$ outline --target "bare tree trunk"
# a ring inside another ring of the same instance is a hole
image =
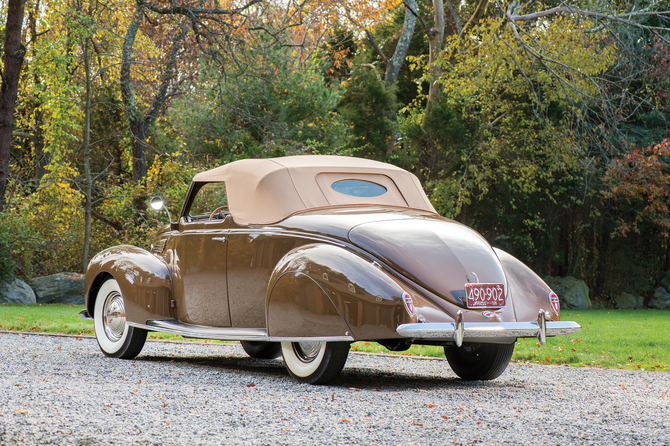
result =
[[[5,208],[5,197],[9,174],[9,165],[14,109],[18,91],[19,78],[23,63],[26,49],[21,40],[21,35],[24,12],[25,0],[9,0],[8,5],[5,32],[4,57],[4,69],[2,73],[2,84],[0,88],[0,212]]]
[[[137,182],[146,180],[146,160],[144,152],[144,145],[141,139],[142,121],[139,117],[132,85],[131,79],[132,52],[137,32],[143,18],[143,14],[141,6],[137,5],[136,9],[136,13],[126,33],[122,53],[122,61],[120,78],[122,97],[130,129],[133,136],[132,153],[133,181]]]
[[[444,7],[442,0],[433,0],[433,4],[434,22],[433,27],[429,32],[428,38],[429,42],[429,72],[431,80],[428,97],[428,105],[439,96],[441,89],[438,82],[442,70],[436,64],[443,45],[445,24]]]
[[[412,39],[417,20],[418,10],[416,0],[406,0],[405,15],[402,31],[397,43],[395,51],[391,59],[388,60],[385,75],[385,82],[387,86],[392,85],[396,82],[400,69],[402,66],[410,44]]]
[[[89,49],[89,38],[84,38],[82,44],[83,56],[85,75],[85,108],[84,106],[85,115],[83,141],[84,149],[84,171],[85,219],[85,233],[82,260],[82,273],[85,273],[87,268],[90,245],[91,231],[92,188],[92,180],[90,162],[90,135],[91,113],[91,83]]]
[[[144,116],[140,116],[135,99],[131,78],[132,54],[137,32],[144,17],[142,6],[138,3],[135,16],[128,29],[124,40],[120,79],[122,95],[130,130],[133,136],[132,152],[133,180],[145,184],[147,171],[145,147],[149,130],[158,117],[163,107],[175,91],[170,89],[176,68],[178,55],[181,48],[186,30],[181,24],[179,34],[174,36],[173,43],[168,52],[167,59],[162,71],[161,82],[153,98],[152,104]],[[136,207],[140,208],[141,196],[136,201]]]
[[[35,103],[35,108],[34,117],[35,124],[32,133],[32,137],[35,172],[35,178],[39,181],[47,172],[46,167],[50,162],[51,158],[49,153],[44,151],[45,144],[44,131],[44,114],[42,108],[42,98],[38,94]],[[37,32],[37,21],[40,11],[40,0],[36,0],[33,5],[32,11],[29,12],[29,25],[30,35],[33,57],[37,57],[37,40],[40,36]],[[38,70],[34,70],[33,81],[35,85],[41,85],[42,83]]]

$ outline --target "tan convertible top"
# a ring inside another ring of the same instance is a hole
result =
[[[365,159],[350,157],[318,155],[304,155],[276,158],[239,160],[217,168],[197,174],[193,179],[194,183],[225,182],[229,209],[237,223],[247,225],[275,223],[297,212],[311,209],[345,205],[388,205],[436,212],[426,196],[417,178],[411,173],[392,165]],[[387,193],[371,198],[356,197],[337,192],[330,187],[334,182],[353,179],[376,183],[387,189]]]

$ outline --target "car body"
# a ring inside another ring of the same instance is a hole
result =
[[[478,233],[466,226],[437,215],[415,175],[386,163],[350,157],[308,155],[269,159],[241,160],[195,175],[177,220],[161,230],[150,250],[127,245],[108,248],[91,259],[86,275],[86,307],[83,316],[92,316],[101,350],[108,356],[132,358],[141,351],[147,331],[161,331],[196,338],[240,341],[249,355],[260,358],[283,357],[290,374],[299,381],[318,384],[332,381],[343,368],[352,341],[374,341],[399,352],[415,344],[442,345],[451,366],[462,379],[494,379],[502,373],[509,364],[517,337],[537,337],[542,344],[547,336],[574,334],[581,328],[574,322],[561,322],[558,298],[538,276],[511,255],[493,247]]]

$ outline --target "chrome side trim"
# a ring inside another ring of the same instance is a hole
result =
[[[442,339],[458,343],[462,332],[462,341],[475,338],[493,340],[497,338],[513,338],[540,337],[543,330],[538,322],[503,322],[465,323],[460,326],[458,316],[457,323],[414,323],[399,325],[396,331],[400,336],[418,339]],[[569,321],[545,321],[545,336],[550,337],[577,333],[582,327],[575,322]]]
[[[269,341],[266,329],[250,328],[213,327],[181,323],[177,321],[163,320],[149,320],[146,325],[130,322],[128,324],[135,327],[142,328],[147,330],[165,332],[193,338],[221,340],[238,340],[261,341]]]
[[[333,342],[353,342],[354,338],[350,336],[324,337],[272,337],[267,335],[267,330],[262,328],[244,328],[222,327],[213,327],[182,323],[176,321],[164,320],[151,320],[145,324],[141,324],[133,322],[128,322],[128,325],[146,330],[164,332],[175,334],[191,338],[237,341],[293,342],[303,342],[307,341],[314,342],[318,341]]]
[[[273,342],[331,342],[353,342],[356,340],[350,336],[334,336],[332,337],[269,337],[268,339]]]

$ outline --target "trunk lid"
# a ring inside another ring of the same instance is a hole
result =
[[[410,218],[399,220],[389,220],[364,223],[356,226],[349,231],[349,241],[382,260],[406,277],[436,294],[458,305],[465,305],[465,283],[472,282],[503,284],[507,296],[507,284],[504,272],[499,260],[492,248],[484,238],[469,227],[450,220],[438,218]]]

